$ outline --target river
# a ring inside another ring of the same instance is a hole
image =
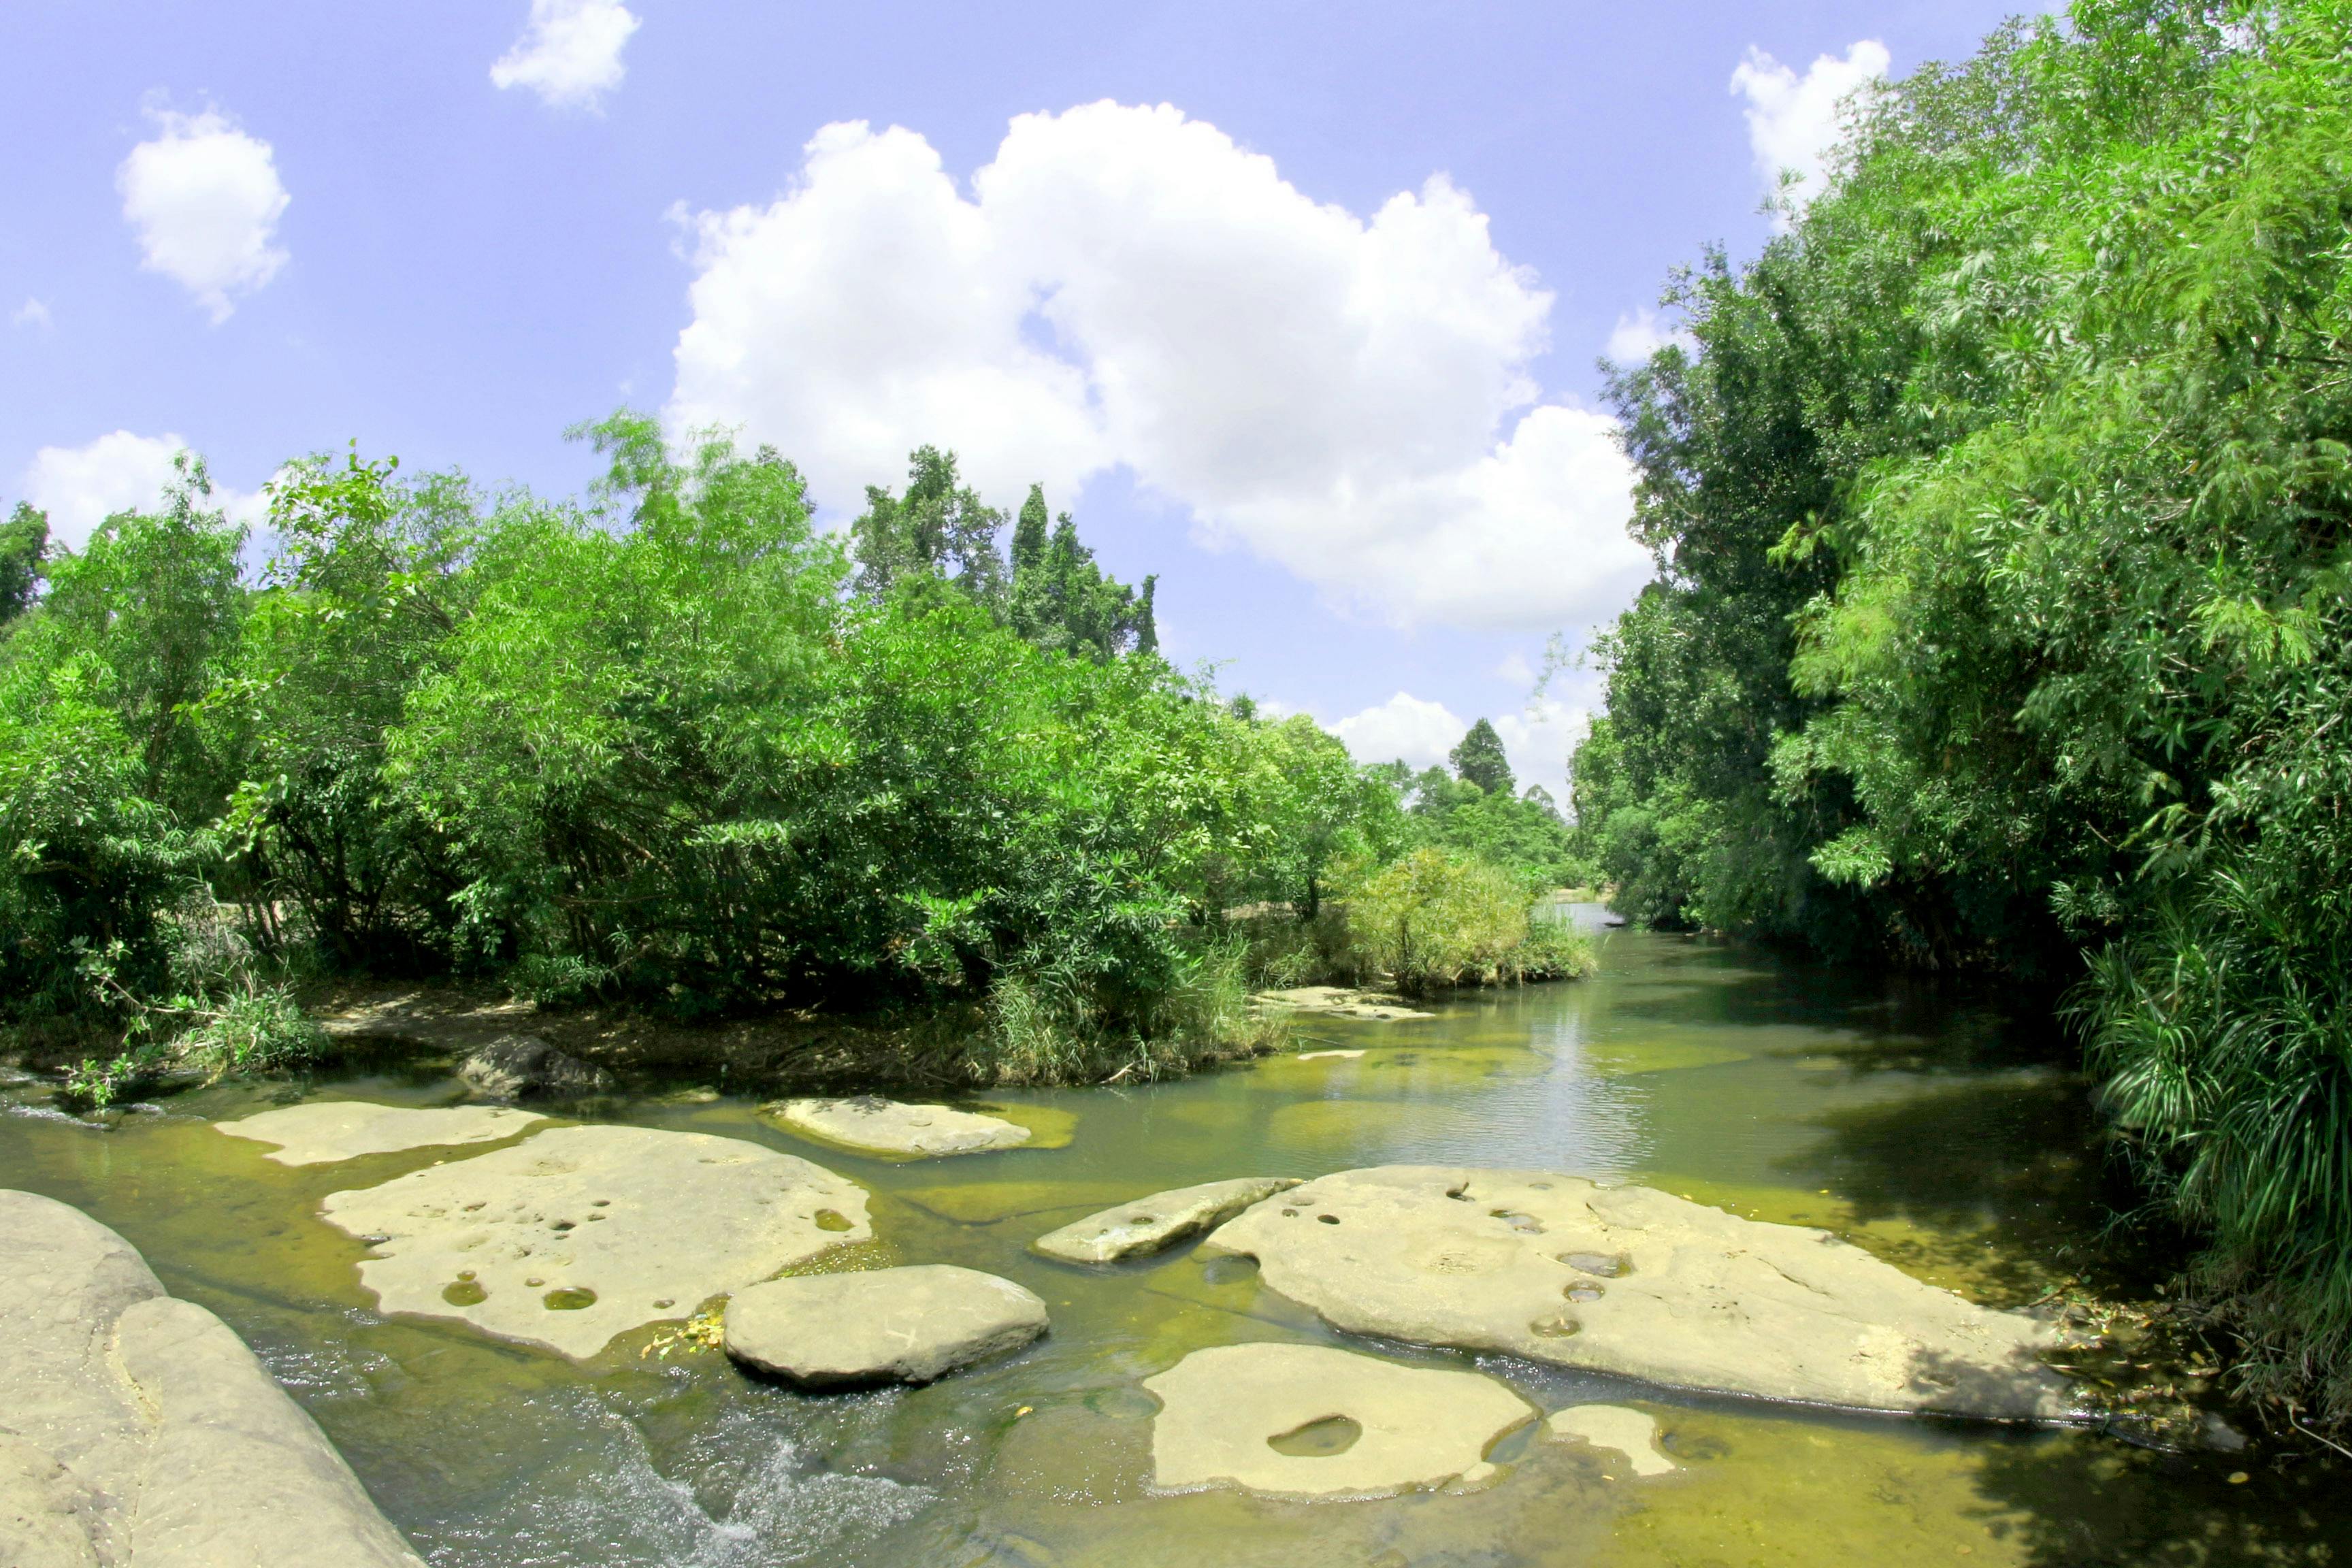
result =
[[[678,1092],[611,1107],[614,1120],[745,1138],[809,1156],[867,1186],[877,1238],[860,1262],[955,1262],[1016,1279],[1049,1301],[1054,1330],[1028,1352],[917,1390],[809,1397],[747,1379],[714,1351],[646,1357],[643,1330],[585,1366],[444,1324],[380,1317],[355,1279],[361,1246],[314,1217],[320,1198],[431,1163],[434,1150],[289,1171],[208,1123],[266,1107],[286,1086],[223,1087],[180,1097],[102,1131],[21,1103],[0,1121],[0,1183],[79,1205],[142,1248],[171,1290],[209,1306],[239,1331],[340,1446],[383,1510],[440,1568],[540,1565],[1024,1564],[1505,1568],[1515,1564],[2317,1563],[2352,1560],[2352,1496],[2318,1463],[2145,1450],[2088,1431],[2021,1431],[1694,1397],[1510,1361],[1347,1341],[1260,1285],[1247,1261],[1175,1253],[1105,1272],[1079,1272],[1028,1255],[1029,1239],[1083,1213],[1159,1189],[1243,1173],[1303,1175],[1385,1162],[1542,1167],[1643,1182],[1756,1217],[1826,1226],[1921,1277],[1995,1304],[2022,1304],[2089,1263],[2109,1192],[2084,1091],[2048,1026],[2005,1016],[1996,997],[1806,969],[1700,940],[1616,931],[1593,979],[1443,1002],[1428,1023],[1310,1020],[1308,1051],[1171,1084],[998,1096],[1075,1119],[1067,1146],[895,1164],[805,1145],[756,1118],[750,1101]],[[1415,1364],[1477,1366],[1547,1408],[1595,1399],[1634,1404],[1656,1415],[1679,1473],[1638,1482],[1528,1428],[1496,1448],[1504,1479],[1483,1491],[1307,1505],[1223,1492],[1157,1497],[1147,1488],[1153,1399],[1137,1384],[1195,1348],[1261,1339],[1348,1344]],[[420,1105],[449,1100],[452,1083],[373,1078],[310,1086],[316,1091]]]

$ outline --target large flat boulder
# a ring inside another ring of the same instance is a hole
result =
[[[1047,1331],[1049,1315],[1042,1300],[1014,1282],[958,1266],[929,1265],[779,1279],[751,1286],[730,1298],[724,1317],[724,1349],[737,1361],[808,1386],[822,1387],[877,1382],[929,1383],[953,1370],[1024,1346]]]
[[[330,1194],[321,1211],[331,1224],[371,1243],[375,1254],[361,1263],[361,1279],[386,1311],[461,1320],[499,1337],[542,1345],[578,1359],[596,1355],[615,1335],[651,1321],[688,1318],[708,1299],[737,1290],[834,1247],[871,1238],[864,1190],[807,1161],[761,1145],[717,1136],[610,1125],[553,1128],[509,1148],[422,1169],[372,1188]]]
[[[1031,1142],[1032,1130],[1003,1119],[934,1104],[910,1104],[871,1096],[828,1099],[795,1099],[763,1108],[763,1113],[801,1134],[863,1153],[911,1157],[936,1157],[1016,1148]]]
[[[1299,1184],[1297,1178],[1245,1177],[1205,1184],[1158,1193],[1095,1214],[1039,1237],[1031,1246],[1039,1253],[1068,1262],[1106,1265],[1133,1257],[1156,1253],[1218,1224],[1263,1199]]]
[[[230,1136],[278,1145],[264,1157],[289,1166],[338,1162],[370,1154],[500,1141],[521,1134],[546,1119],[537,1113],[503,1106],[466,1106],[438,1109],[406,1108],[356,1101],[316,1101],[262,1112],[236,1121],[214,1123],[216,1130]]]
[[[1338,1173],[1259,1204],[1209,1236],[1203,1250],[1255,1257],[1266,1284],[1347,1331],[1511,1354],[1686,1388],[1877,1410],[1945,1413],[2005,1420],[2067,1419],[2077,1414],[2070,1384],[2040,1359],[2057,1341],[2051,1326],[2025,1314],[1985,1309],[1917,1279],[1822,1230],[1750,1221],[1643,1186],[1610,1186],[1551,1173],[1395,1166]]]
[[[0,1563],[45,1568],[423,1568],[311,1419],[289,1398],[234,1332],[205,1308],[169,1297],[134,1249],[111,1231],[69,1206],[31,1194],[0,1190]]]
[[[1495,1473],[1484,1456],[1494,1441],[1538,1415],[1525,1401],[1499,1382],[1478,1373],[1411,1367],[1327,1346],[1255,1342],[1197,1351],[1142,1384],[1162,1402],[1151,1436],[1155,1487],[1167,1491],[1223,1485],[1286,1497],[1378,1497],[1462,1479],[1475,1484]]]

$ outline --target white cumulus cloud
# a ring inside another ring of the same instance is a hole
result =
[[[1768,194],[1780,193],[1784,169],[1800,176],[1790,198],[1799,209],[1821,189],[1825,159],[1843,135],[1847,100],[1886,79],[1892,56],[1881,42],[1865,39],[1853,44],[1843,56],[1818,56],[1802,76],[1755,47],[1731,76],[1731,90],[1748,100],[1745,111],[1756,168]]]
[[[178,477],[174,460],[188,446],[177,435],[146,437],[118,429],[79,447],[44,447],[37,452],[23,479],[24,499],[47,514],[52,540],[68,548],[79,551],[105,518],[125,510],[154,509]],[[260,493],[238,491],[215,483],[210,504],[237,521],[257,527],[267,515],[267,498]]]
[[[1646,307],[1621,315],[1605,345],[1604,353],[1609,360],[1622,366],[1640,365],[1669,342],[1680,344],[1687,355],[1695,356],[1698,351],[1696,340],[1685,331],[1668,327],[1654,310]]]
[[[124,215],[138,237],[146,268],[170,277],[188,289],[218,323],[233,312],[232,295],[251,292],[271,280],[289,258],[274,242],[277,224],[291,200],[276,170],[273,148],[211,110],[193,117],[166,110],[153,113],[159,134],[135,146],[117,171]]]
[[[1541,401],[1528,365],[1544,347],[1551,296],[1494,249],[1484,214],[1443,175],[1390,199],[1368,218],[1307,197],[1219,130],[1175,110],[1105,103],[1014,119],[993,160],[961,188],[920,134],[848,122],[820,130],[791,189],[773,203],[695,216],[691,320],[678,337],[673,423],[735,425],[795,458],[828,506],[854,507],[866,483],[895,482],[915,444],[952,446],[984,493],[1015,499],[1033,479],[1066,497],[1089,476],[1125,465],[1144,486],[1189,510],[1205,540],[1242,546],[1315,584],[1332,600],[1397,623],[1551,626],[1610,615],[1648,565],[1625,535],[1631,479],[1608,417],[1569,404]]]
[[[618,0],[531,0],[528,26],[513,46],[490,68],[491,81],[501,89],[520,87],[531,89],[549,106],[594,109],[604,93],[618,87],[626,72],[622,58],[625,44],[642,22]]]
[[[13,325],[37,328],[46,330],[51,327],[53,322],[51,312],[46,303],[37,298],[28,297],[10,317]]]
[[[1400,690],[1385,701],[1325,725],[1360,763],[1377,763],[1402,760],[1415,770],[1447,763],[1449,755],[1475,721],[1463,719],[1444,704]],[[1518,710],[1489,715],[1520,787],[1539,784],[1565,807],[1568,755],[1590,725],[1587,712],[1544,697]]]
[[[1442,764],[1470,726],[1444,704],[1400,690],[1387,700],[1325,725],[1360,762],[1370,763],[1401,761],[1416,769]]]

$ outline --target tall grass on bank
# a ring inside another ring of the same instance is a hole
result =
[[[2352,949],[2343,920],[2313,919],[2317,904],[2341,909],[2342,889],[2284,888],[2242,863],[2204,879],[2203,889],[2168,908],[2153,930],[2099,953],[2072,1003],[2114,1120],[2158,1202],[2209,1239],[2188,1279],[2193,1291],[2241,1342],[2234,1373],[2243,1392],[2295,1410],[2307,1399],[2325,1421],[2352,1419]]]
[[[982,1065],[999,1085],[1051,1085],[1108,1081],[1145,1081],[1178,1075],[1218,1060],[1279,1050],[1289,1044],[1289,1023],[1255,1007],[1250,1002],[1251,951],[1247,942],[1229,936],[1211,940],[1179,962],[1176,980],[1152,1011],[1148,1029],[1120,1026],[1080,988],[1047,973],[1001,975],[991,990]]]
[[[64,1096],[70,1103],[99,1110],[139,1093],[169,1073],[200,1075],[208,1081],[234,1073],[278,1072],[310,1066],[325,1053],[327,1037],[301,1008],[289,977],[248,942],[235,910],[219,904],[200,886],[193,888],[161,919],[173,990],[163,998],[142,996],[123,984],[117,972],[121,944],[84,954],[79,976],[94,995],[121,1006],[126,1020],[121,1047],[107,1057],[85,1057],[68,1075]]]

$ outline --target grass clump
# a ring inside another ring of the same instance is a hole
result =
[[[1346,900],[1347,927],[1358,962],[1404,995],[1418,995],[1452,986],[1570,977],[1588,971],[1591,962],[1590,942],[1560,921],[1531,918],[1532,892],[1521,878],[1489,862],[1437,847],[1419,848],[1363,877]]]

